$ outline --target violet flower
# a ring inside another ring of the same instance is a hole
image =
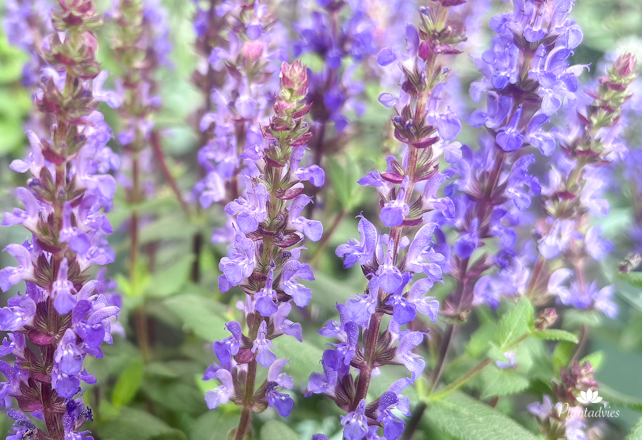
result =
[[[597,281],[591,278],[587,266],[591,260],[600,260],[611,250],[612,244],[601,237],[599,227],[587,227],[589,215],[602,216],[609,212],[608,202],[602,195],[607,183],[608,175],[604,165],[620,160],[626,153],[626,147],[617,139],[621,129],[619,122],[623,104],[631,97],[628,88],[635,78],[635,58],[628,53],[619,57],[600,80],[596,92],[586,92],[594,100],[584,109],[572,108],[574,118],[567,134],[560,134],[563,155],[550,169],[548,186],[544,190],[543,204],[547,218],[538,224],[537,232],[540,257],[537,264],[546,269],[550,260],[560,259],[564,267],[550,274],[543,270],[542,280],[549,276],[546,289],[535,292],[545,298],[554,296],[563,304],[582,310],[595,309],[603,312],[612,319],[617,313],[617,306],[612,302],[613,286],[598,287]]]
[[[456,162],[458,147],[449,143],[462,128],[456,116],[443,101],[443,86],[449,71],[440,65],[437,53],[420,48],[440,47],[443,53],[457,53],[455,45],[464,39],[462,32],[451,27],[448,20],[449,7],[421,8],[421,30],[411,25],[406,27],[407,47],[405,53],[389,48],[381,49],[378,58],[380,64],[387,65],[396,62],[402,74],[400,98],[384,92],[379,99],[385,105],[396,105],[398,115],[392,118],[395,137],[404,144],[400,157],[388,156],[386,172],[372,171],[358,181],[361,185],[375,187],[381,199],[380,221],[390,230],[384,235],[362,215],[359,224],[359,240],[353,239],[337,248],[336,254],[343,259],[346,269],[358,262],[369,283],[364,293],[337,305],[341,321],[330,320],[319,332],[322,336],[338,340],[322,354],[323,373],[312,373],[309,379],[307,394],[326,394],[348,415],[342,417],[343,435],[348,440],[379,439],[378,429],[383,428],[384,438],[397,439],[403,433],[404,421],[391,412],[397,406],[406,417],[410,415],[407,399],[400,395],[401,390],[420,376],[426,365],[422,357],[413,351],[424,341],[425,333],[401,329],[401,325],[410,323],[418,314],[426,314],[433,323],[439,311],[439,301],[427,294],[435,282],[442,280],[442,273],[448,270],[450,253],[437,223],[431,222],[418,229],[412,240],[406,236],[410,229],[421,224],[424,217],[453,217],[453,203],[449,198],[436,195],[445,178],[438,172],[438,162],[443,155]],[[411,377],[369,404],[366,400],[373,370],[388,365],[404,365]],[[382,334],[382,319],[385,314],[393,316]],[[414,189],[423,184],[424,194],[416,194]],[[352,368],[358,370],[358,377],[352,377]],[[441,11],[446,20],[436,20]]]
[[[244,312],[247,329],[233,321],[226,325],[232,336],[214,343],[213,349],[221,365],[214,364],[208,368],[203,380],[218,379],[222,385],[205,395],[210,409],[229,400],[243,407],[238,430],[246,433],[250,412],[261,412],[273,406],[279,415],[286,418],[292,409],[293,401],[283,390],[292,388],[292,379],[280,371],[288,361],[278,358],[272,340],[283,335],[302,341],[302,326],[287,318],[292,308],[291,302],[302,308],[310,302],[311,292],[300,280],[315,280],[310,266],[300,261],[302,247],[294,247],[306,238],[315,241],[322,236],[322,225],[318,222],[308,220],[300,214],[310,198],[304,194],[298,165],[310,137],[309,126],[304,119],[310,108],[305,99],[308,89],[308,79],[306,67],[297,61],[291,65],[284,63],[281,68],[280,77],[281,88],[273,106],[275,115],[266,126],[261,126],[262,140],[259,148],[260,156],[255,165],[258,174],[247,178],[244,195],[229,203],[224,210],[234,219],[232,226],[236,233],[227,257],[222,258],[219,267],[223,273],[219,279],[219,289],[224,292],[238,285],[245,294],[246,300],[237,302],[237,308]],[[258,365],[268,369],[267,378],[257,390],[254,385]]]
[[[7,404],[7,396],[15,397],[21,411],[36,416],[43,413],[47,432],[40,432],[23,412],[12,410],[8,413],[15,423],[10,438],[37,436],[54,440],[85,438],[88,433],[79,429],[91,417],[91,410],[83,406],[79,395],[82,382],[92,384],[97,380],[83,368],[85,356],[103,357],[100,347],[103,342],[112,343],[111,326],[120,309],[104,293],[102,280],[87,281],[87,270],[93,265],[103,265],[113,261],[113,251],[108,247],[105,237],[112,229],[103,213],[110,207],[115,188],[114,178],[107,174],[111,167],[102,167],[100,163],[114,155],[105,145],[111,137],[111,132],[96,109],[99,101],[109,100],[110,93],[101,89],[103,75],[95,58],[96,42],[92,32],[102,23],[91,1],[84,0],[71,3],[61,0],[51,14],[53,26],[57,32],[47,37],[44,46],[44,58],[54,68],[44,71],[35,99],[37,107],[56,122],[52,127],[53,139],[45,139],[32,132],[27,133],[33,150],[24,161],[14,161],[10,167],[19,172],[29,172],[28,188],[20,188],[15,192],[27,209],[5,214],[2,225],[22,224],[33,236],[21,245],[11,243],[6,250],[18,259],[19,267],[4,267],[0,272],[0,288],[5,291],[21,281],[26,281],[26,294],[11,298],[7,307],[0,310],[0,329],[11,332],[3,344],[2,355],[12,353],[15,358],[15,374],[2,362],[1,366],[10,383],[3,385],[3,404]],[[33,364],[33,359],[42,359],[42,363]]]
[[[577,77],[585,66],[569,66],[568,59],[582,40],[582,32],[576,24],[568,18],[573,2],[558,1],[545,5],[535,1],[515,2],[513,13],[499,14],[491,19],[490,26],[496,33],[490,47],[474,62],[485,78],[472,84],[470,90],[471,97],[477,102],[485,95],[487,104],[484,110],[476,110],[468,120],[473,127],[484,126],[489,135],[481,139],[481,149],[472,152],[468,147],[462,148],[462,160],[452,168],[461,178],[450,187],[458,210],[452,225],[460,234],[454,246],[453,266],[456,270],[458,287],[446,298],[444,314],[458,316],[488,298],[492,306],[496,306],[492,292],[482,288],[496,286],[481,276],[495,266],[500,271],[516,266],[510,260],[517,257],[515,250],[516,228],[524,211],[530,206],[532,197],[540,194],[542,190],[538,179],[530,174],[529,168],[535,160],[533,155],[514,153],[535,146],[544,156],[551,156],[555,148],[555,138],[545,128],[550,116],[559,110],[563,102],[573,102],[578,86]],[[500,249],[496,256],[476,259],[474,252],[493,236],[499,239]],[[526,102],[523,97],[527,93],[534,98]]]

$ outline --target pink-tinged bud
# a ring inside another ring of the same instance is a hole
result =
[[[621,77],[627,77],[634,73],[636,65],[636,60],[635,56],[630,53],[626,53],[618,58],[615,62],[614,65],[615,72]]]
[[[291,110],[295,108],[297,104],[295,103],[289,102],[282,100],[277,100],[274,104],[274,110],[277,115],[284,115],[287,110]]]
[[[426,61],[432,54],[432,50],[429,41],[422,41],[418,49],[418,55],[422,60]]]
[[[539,330],[544,330],[551,327],[557,320],[558,316],[557,312],[555,308],[546,308],[539,313],[536,318],[534,323],[535,327]]]
[[[293,64],[283,63],[281,67],[281,87],[295,89],[298,95],[302,95],[306,94],[308,81],[307,74],[307,68],[297,59]],[[303,91],[303,93],[299,92]]]
[[[243,44],[241,51],[246,60],[252,63],[254,63],[260,58],[263,53],[264,45],[259,39],[254,41],[248,41]]]
[[[89,32],[84,32],[82,35],[83,42],[84,46],[88,48],[90,51],[92,58],[94,57],[98,49],[98,42],[96,38]]]

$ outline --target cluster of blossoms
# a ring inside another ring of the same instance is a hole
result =
[[[264,146],[260,126],[268,122],[267,110],[278,85],[275,80],[279,62],[288,60],[284,49],[279,49],[277,24],[267,2],[249,1],[224,2],[217,6],[215,13],[225,19],[227,32],[227,41],[213,49],[209,55],[209,64],[213,72],[225,72],[224,79],[212,89],[207,91],[210,105],[215,105],[215,112],[207,111],[200,120],[200,129],[204,136],[204,144],[198,155],[199,162],[206,172],[206,177],[197,183],[194,192],[203,208],[207,208],[214,202],[227,202],[239,196],[243,192],[241,175],[257,177],[260,173],[254,163],[262,158]]]
[[[573,4],[572,0],[543,1],[515,1],[513,12],[498,15],[491,19],[490,26],[497,33],[490,46],[475,63],[485,78],[471,85],[470,94],[476,102],[486,95],[486,109],[474,111],[468,122],[475,127],[485,127],[488,134],[481,139],[481,149],[473,151],[462,147],[462,160],[450,170],[450,175],[459,177],[447,190],[456,204],[456,215],[451,224],[460,234],[454,245],[452,275],[457,281],[457,288],[446,298],[444,314],[461,319],[474,304],[485,303],[496,308],[502,295],[527,294],[528,262],[514,250],[517,237],[516,228],[524,219],[532,197],[541,194],[539,179],[529,173],[529,168],[535,161],[535,156],[524,152],[528,146],[536,147],[545,156],[551,156],[556,148],[555,137],[544,128],[551,116],[560,109],[564,100],[571,101],[578,88],[578,76],[585,66],[569,66],[568,59],[582,40],[582,31],[568,16]],[[472,258],[474,251],[483,246],[486,240],[493,237],[499,238],[497,255]],[[496,268],[495,274],[483,276],[490,268]]]
[[[0,330],[11,332],[0,349],[2,356],[14,354],[14,366],[1,360],[0,369],[8,380],[1,386],[3,406],[10,407],[13,396],[22,411],[45,421],[47,432],[41,436],[26,415],[13,410],[8,414],[15,420],[12,438],[84,439],[87,433],[77,431],[93,415],[77,396],[81,391],[81,381],[94,384],[95,378],[82,368],[85,356],[102,357],[101,343],[112,343],[111,325],[119,311],[116,297],[104,294],[106,287],[101,279],[89,281],[87,271],[94,265],[104,265],[113,261],[114,255],[105,238],[113,230],[103,212],[110,207],[117,183],[108,173],[116,161],[106,143],[111,137],[111,131],[96,108],[99,101],[113,102],[113,93],[102,90],[105,73],[100,71],[95,58],[97,43],[93,33],[103,22],[89,0],[59,0],[59,7],[50,14],[56,32],[45,39],[43,45],[44,58],[53,67],[43,72],[35,100],[37,108],[54,119],[49,139],[27,132],[32,149],[26,159],[13,161],[11,168],[19,173],[30,172],[27,188],[17,188],[15,194],[25,207],[5,214],[2,225],[22,225],[33,236],[22,244],[10,244],[5,250],[18,260],[18,267],[6,267],[0,271],[0,288],[5,291],[21,281],[26,281],[26,293],[9,299],[8,307],[0,309]]]
[[[294,56],[298,57],[304,53],[313,53],[323,60],[322,69],[318,72],[309,71],[310,81],[310,91],[307,99],[312,105],[310,114],[314,122],[314,136],[311,142],[314,152],[314,164],[320,164],[323,156],[334,152],[339,146],[347,144],[346,131],[348,124],[346,112],[353,111],[360,117],[365,110],[365,105],[357,99],[364,89],[363,83],[353,80],[355,70],[378,51],[374,34],[376,25],[367,14],[367,2],[352,2],[348,15],[344,17],[341,13],[347,5],[344,0],[316,0],[321,10],[314,10],[308,19],[294,26],[302,40],[294,42]],[[330,138],[328,134],[330,124],[334,126],[335,137]]]
[[[561,380],[557,381],[553,389],[554,395],[554,401],[549,395],[544,395],[542,402],[533,402],[526,407],[530,413],[537,417],[540,430],[547,438],[565,438],[569,440],[588,440],[586,429],[587,425],[583,417],[585,408],[578,399],[582,394],[591,393],[598,385],[594,378],[594,369],[589,361],[580,364],[576,359],[570,366],[561,370]],[[597,432],[593,435],[601,436]]]
[[[410,417],[408,398],[401,393],[420,376],[425,368],[425,361],[413,351],[424,341],[425,333],[401,328],[413,321],[418,313],[426,315],[434,322],[439,311],[439,301],[426,294],[436,282],[442,281],[444,271],[448,268],[450,253],[437,223],[428,222],[416,231],[412,240],[407,235],[408,229],[422,224],[424,216],[454,216],[454,204],[449,198],[436,195],[446,176],[439,172],[439,162],[443,155],[447,162],[459,162],[460,144],[448,142],[457,136],[461,126],[455,114],[443,102],[443,88],[450,72],[438,63],[438,55],[459,53],[455,45],[465,39],[462,29],[451,26],[448,17],[449,7],[441,5],[420,9],[421,26],[419,30],[410,24],[406,28],[407,49],[403,52],[390,48],[383,49],[377,57],[381,66],[396,62],[402,73],[400,98],[386,92],[378,99],[386,106],[397,105],[397,115],[392,120],[395,137],[404,144],[400,159],[388,155],[386,172],[371,171],[358,182],[362,185],[376,187],[381,199],[380,219],[390,233],[380,233],[374,225],[362,216],[359,225],[360,241],[353,239],[337,248],[336,254],[343,259],[345,269],[359,263],[368,281],[367,292],[337,305],[340,321],[331,320],[318,332],[323,336],[337,339],[332,348],[323,352],[323,373],[312,373],[308,385],[308,395],[319,393],[330,397],[338,407],[348,412],[342,419],[344,437],[349,440],[380,439],[396,440],[404,431],[404,421],[395,414],[394,409]],[[367,403],[366,398],[373,373],[384,365],[405,365],[412,377],[398,380],[372,402]],[[381,326],[384,315],[392,315],[387,328],[382,332]],[[358,376],[353,379],[351,367],[358,370]],[[421,194],[415,198],[415,192],[423,186]],[[383,438],[377,433],[383,426]]]
[[[312,199],[303,193],[299,165],[311,136],[308,123],[303,121],[310,108],[305,99],[308,88],[307,70],[299,61],[292,64],[283,63],[280,74],[280,93],[275,96],[274,115],[267,126],[261,127],[264,140],[256,166],[259,171],[258,176],[247,176],[244,196],[229,203],[224,210],[234,218],[235,237],[228,257],[221,259],[219,267],[223,273],[219,279],[219,289],[224,292],[237,285],[246,293],[246,301],[237,303],[237,308],[244,312],[247,332],[243,333],[241,324],[233,321],[226,325],[232,336],[214,343],[214,350],[220,363],[208,368],[203,380],[218,378],[222,385],[206,394],[207,406],[212,409],[230,400],[244,408],[235,438],[242,439],[247,429],[252,412],[260,412],[273,406],[281,416],[287,416],[293,405],[292,398],[279,390],[292,387],[292,378],[280,372],[287,360],[277,358],[271,341],[278,336],[287,335],[302,341],[301,325],[288,320],[292,300],[298,307],[305,307],[311,299],[311,291],[297,280],[315,280],[311,268],[306,264],[299,261],[303,247],[294,247],[305,238],[318,242],[324,230],[319,222],[307,220],[300,213]],[[267,380],[255,391],[257,364],[269,369]]]
[[[631,96],[627,88],[635,78],[635,58],[629,53],[618,58],[599,81],[596,92],[586,92],[593,100],[585,109],[573,108],[569,119],[571,123],[569,131],[560,135],[562,153],[549,172],[548,185],[542,188],[543,207],[547,215],[546,219],[538,223],[536,236],[540,237],[538,245],[540,256],[536,269],[542,272],[552,260],[561,259],[563,267],[570,265],[574,268],[562,267],[551,273],[546,286],[547,294],[556,296],[562,304],[582,310],[593,309],[601,311],[611,318],[617,314],[617,308],[611,300],[613,285],[599,289],[596,280],[587,280],[586,265],[589,259],[600,261],[611,249],[613,245],[600,237],[600,230],[598,226],[589,227],[589,215],[602,217],[608,214],[609,205],[603,194],[608,184],[609,175],[606,165],[626,157],[627,149],[618,138],[621,128],[619,121],[623,105]],[[543,279],[534,281],[544,283],[547,276],[540,275]],[[574,281],[568,285],[569,279],[575,277]]]

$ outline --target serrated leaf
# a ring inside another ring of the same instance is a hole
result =
[[[230,335],[225,328],[226,321],[219,314],[219,310],[223,307],[218,303],[211,299],[188,293],[166,299],[165,304],[170,311],[177,315],[184,324],[200,337],[210,342],[222,339]]]
[[[610,406],[618,408],[625,407],[632,409],[639,412],[642,412],[642,399],[627,395],[620,392],[600,383],[598,390],[599,394],[604,400],[608,402]]]
[[[150,282],[147,288],[147,296],[156,298],[166,297],[178,293],[179,289],[186,284],[188,275],[191,269],[192,263],[195,255],[191,254],[180,259],[179,261],[168,267],[160,270],[153,274]]]
[[[120,408],[126,405],[134,398],[140,387],[142,382],[144,371],[144,365],[142,359],[138,359],[130,364],[119,376],[114,389],[113,396],[113,404],[115,408]]]
[[[493,361],[497,361],[507,363],[509,362],[508,358],[505,355],[503,351],[498,348],[495,344],[491,342],[490,344],[490,348],[487,353],[488,358],[492,359]]]
[[[484,399],[495,396],[501,396],[519,393],[527,388],[528,388],[529,383],[528,379],[517,372],[513,370],[503,370],[494,366],[491,366],[482,371],[482,379],[484,386],[481,398]]]
[[[320,361],[322,357],[322,350],[306,341],[301,342],[290,336],[284,335],[273,340],[274,347],[278,358],[283,358],[287,359],[291,362],[285,367],[285,371],[297,381],[306,381],[312,371],[320,371]]]
[[[626,273],[619,273],[618,276],[626,282],[631,285],[635,287],[642,288],[642,272],[630,272]]]
[[[549,329],[545,330],[538,330],[533,332],[531,335],[539,339],[550,340],[562,341],[566,341],[571,342],[576,344],[579,342],[578,338],[574,334],[564,330],[556,329]]]
[[[187,440],[186,435],[182,432],[171,427],[161,420],[146,412],[133,408],[129,408],[120,412],[118,416],[105,423],[98,424],[96,428],[101,440],[146,440],[150,439],[183,440]]]
[[[533,321],[533,310],[531,302],[523,296],[512,309],[502,315],[495,336],[495,341],[500,349],[504,349],[508,344],[529,331]]]
[[[238,413],[225,412],[219,408],[215,411],[209,411],[197,419],[193,424],[190,434],[190,440],[227,440],[230,431],[237,427],[239,417]]]
[[[285,424],[283,422],[276,420],[270,420],[261,427],[260,434],[260,440],[301,440],[298,434]]]
[[[625,438],[624,440],[642,440],[642,417],[636,424]]]
[[[327,165],[325,169],[332,184],[332,187],[341,205],[345,210],[349,210],[358,204],[361,192],[357,183],[358,180],[361,176],[356,161],[350,160],[346,160],[344,165],[340,164],[335,158],[331,156],[327,158]]]
[[[446,398],[434,403],[426,413],[431,423],[442,431],[460,440],[538,440],[538,437],[507,416],[492,408],[460,392],[454,392]]]

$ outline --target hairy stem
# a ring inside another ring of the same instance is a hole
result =
[[[359,372],[357,387],[354,399],[351,405],[351,411],[354,411],[358,405],[360,401],[366,398],[374,366],[374,357],[383,314],[375,312],[371,317],[364,343],[364,358],[365,366]],[[379,292],[379,298],[382,294],[381,290]]]
[[[310,260],[310,265],[313,265],[326,247],[330,239],[337,229],[347,212],[344,208],[338,213],[333,222],[329,230],[325,232],[317,248],[312,256]]]

